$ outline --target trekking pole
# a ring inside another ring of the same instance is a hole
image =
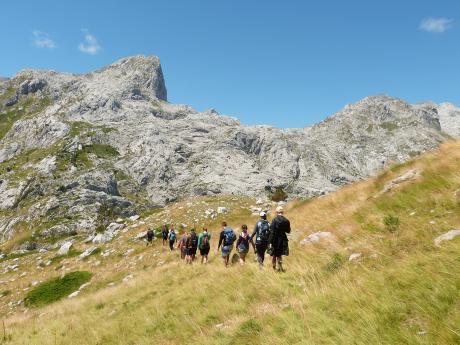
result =
[[[3,340],[6,340],[6,331],[5,322],[6,321],[2,320],[3,330]]]

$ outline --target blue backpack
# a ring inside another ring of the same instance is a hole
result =
[[[233,230],[234,229],[229,228],[225,228],[224,231],[224,244],[225,246],[229,246],[233,244],[236,239],[236,236]]]
[[[266,220],[260,220],[257,225],[257,231],[256,242],[260,243],[261,242],[268,242],[269,238],[270,230],[270,223]]]
[[[175,241],[176,239],[176,234],[173,230],[171,233],[170,231],[169,238],[171,241]]]

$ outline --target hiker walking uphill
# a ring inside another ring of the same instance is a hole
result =
[[[168,238],[168,229],[167,225],[164,225],[163,229],[162,230],[162,235],[163,243],[163,247],[166,243]]]
[[[186,245],[186,263],[188,264],[192,264],[193,260],[194,261],[198,245],[198,238],[196,234],[195,229],[191,229],[190,234],[187,238]]]
[[[188,236],[186,230],[178,242],[177,247],[180,251],[180,256],[182,260],[185,259],[186,255],[186,244]]]
[[[284,211],[283,207],[279,206],[276,209],[277,216],[273,219],[271,225],[271,229],[269,239],[269,253],[272,257],[272,261],[273,269],[277,270],[276,269],[276,263],[278,263],[278,272],[284,272],[282,265],[282,255],[286,256],[289,255],[288,239],[286,234],[291,232],[290,224],[289,220],[283,215]]]
[[[220,235],[218,247],[218,251],[220,247],[222,247],[221,252],[222,250],[222,257],[224,261],[225,266],[229,266],[228,265],[230,254],[233,248],[233,244],[236,240],[236,236],[232,228],[227,227],[227,223],[226,222],[222,222],[222,227],[223,229]]]
[[[263,210],[260,214],[261,219],[257,222],[254,228],[253,232],[251,236],[251,240],[254,241],[255,236],[255,250],[257,258],[259,264],[259,268],[262,268],[264,263],[265,253],[267,249],[269,241],[270,228],[270,224],[267,219],[267,214]]]
[[[146,246],[150,245],[148,244],[152,245],[152,243],[154,236],[154,230],[153,232],[152,228],[148,228],[147,235],[147,244]]]
[[[173,251],[174,249],[174,245],[176,241],[177,236],[175,231],[172,225],[171,227],[168,234],[168,238],[170,251]]]
[[[242,226],[242,231],[238,238],[236,245],[239,254],[240,260],[240,264],[244,266],[246,256],[249,251],[249,245],[251,244],[255,250],[254,244],[252,241],[251,237],[248,232],[247,225],[245,224],[243,225]]]
[[[201,259],[201,263],[207,263],[208,261],[208,256],[210,249],[210,243],[211,235],[207,230],[207,228],[203,228],[203,232],[199,235],[198,240],[198,247],[200,251]]]

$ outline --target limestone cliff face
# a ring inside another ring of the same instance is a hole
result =
[[[111,217],[127,216],[153,206],[161,206],[182,196],[193,195],[237,194],[261,196],[281,186],[291,197],[315,196],[332,191],[347,183],[369,176],[391,162],[402,162],[417,154],[436,147],[449,136],[460,135],[460,110],[451,105],[430,103],[411,105],[401,100],[385,96],[367,97],[316,125],[300,129],[279,129],[267,126],[244,126],[233,118],[219,115],[216,111],[198,112],[188,106],[167,103],[167,93],[159,59],[155,57],[135,56],[118,61],[102,69],[83,75],[31,70],[24,70],[9,80],[0,81],[0,233],[7,239],[18,225],[25,223],[48,235],[54,226],[57,234],[93,230]]]

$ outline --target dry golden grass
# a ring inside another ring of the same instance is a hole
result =
[[[84,262],[71,257],[62,261],[65,269],[57,269],[57,264],[36,273],[32,266],[29,275],[10,284],[8,288],[21,290],[39,276],[43,280],[65,271],[88,270],[94,273],[91,286],[75,299],[62,301],[46,307],[26,310],[19,308],[6,318],[6,335],[3,341],[8,344],[312,344],[460,344],[460,240],[456,239],[438,248],[433,245],[433,238],[451,229],[460,229],[460,142],[448,142],[436,151],[403,165],[394,167],[374,178],[348,186],[337,192],[321,198],[293,201],[286,206],[286,214],[292,222],[291,255],[285,259],[286,274],[276,274],[267,268],[259,272],[251,254],[246,265],[224,268],[213,248],[210,263],[206,266],[199,265],[185,266],[174,253],[170,253],[157,243],[152,249],[129,239],[143,227],[133,229],[105,247],[114,248],[118,254],[135,247],[135,252],[127,256],[114,254],[106,258],[95,256]],[[182,201],[151,217],[149,225],[159,226],[165,217],[170,217],[177,225],[191,218],[186,214],[188,201]],[[234,228],[246,222],[251,228],[258,217],[250,216],[246,207],[254,201],[244,198],[234,200],[233,212],[226,217]],[[386,193],[375,197],[387,182],[414,168],[422,171],[418,180],[406,182]],[[335,236],[332,240],[313,245],[300,246],[298,241],[314,231],[330,231]],[[391,233],[382,221],[389,214],[400,220],[399,229]],[[214,230],[213,246],[217,245],[217,233],[219,220],[203,220],[199,223]],[[6,302],[18,298],[14,295],[2,297],[2,311],[9,312]],[[361,259],[349,263],[348,256],[352,253],[362,253]],[[197,208],[197,200],[216,206],[219,202],[196,199],[189,208]],[[131,272],[135,278],[124,283],[120,280]],[[8,273],[5,281],[18,273]],[[32,255],[21,260],[36,260]],[[236,208],[240,202],[245,209]]]

